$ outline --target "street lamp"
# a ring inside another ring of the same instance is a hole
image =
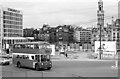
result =
[[[102,50],[101,49],[101,23],[100,25],[100,44],[99,55],[99,59],[101,59]]]

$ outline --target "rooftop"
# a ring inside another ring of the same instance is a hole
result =
[[[3,39],[10,40],[20,40],[31,39],[31,40],[35,38],[33,37],[3,37]]]

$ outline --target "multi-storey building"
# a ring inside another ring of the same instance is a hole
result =
[[[120,0],[118,3],[118,19],[120,19]]]
[[[49,31],[50,27],[49,25],[44,24],[42,28],[40,30],[38,35],[38,39],[42,41],[49,41],[50,35],[49,37],[50,33],[49,35],[50,29]]]
[[[62,43],[66,43],[67,44],[73,42],[73,29],[71,25],[59,25],[61,26],[57,26],[56,29],[56,42]]]
[[[0,39],[1,43],[6,44],[6,43],[8,44],[12,44],[15,42],[15,38],[17,42],[19,39],[22,40],[23,40],[25,39],[21,38],[23,35],[23,15],[22,11],[10,8],[8,8],[0,6],[0,26],[1,32],[0,30],[1,41]],[[17,38],[18,36],[19,38]]]
[[[117,42],[117,50],[119,50],[120,52],[120,19],[117,19],[112,25],[112,31],[111,29],[112,33],[112,40]]]
[[[113,28],[107,27],[102,28],[105,29],[101,31],[101,41],[111,41],[112,40],[112,36],[111,33],[112,35],[111,29]],[[93,28],[92,31],[92,38],[91,41],[93,45],[95,41],[100,41],[100,30],[97,28]]]
[[[89,30],[81,28],[75,28],[74,35],[74,37],[75,41],[81,44],[91,44],[91,30]]]
[[[56,27],[50,27],[49,32],[49,37],[50,35],[49,40],[49,42],[52,43],[56,43],[57,42],[56,39]]]
[[[48,25],[43,25],[43,27],[42,27],[40,32],[39,35],[39,39],[43,41],[47,41],[51,43],[55,43],[53,44],[57,43],[61,43],[59,42],[64,43],[68,43],[73,42],[73,33],[72,26],[68,25],[60,25],[55,27],[51,27]]]
[[[33,31],[34,33],[34,28],[26,28],[24,29],[23,30],[23,37],[34,37]]]

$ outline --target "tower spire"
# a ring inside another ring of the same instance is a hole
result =
[[[101,30],[104,26],[104,14],[103,5],[103,1],[101,0],[99,0],[98,5],[98,9],[97,13],[98,21],[97,25],[99,29],[100,25],[101,25]]]
[[[104,2],[101,0],[99,0],[99,2]]]

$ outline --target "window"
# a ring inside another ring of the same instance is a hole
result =
[[[115,41],[115,39],[112,40]]]
[[[47,55],[47,61],[50,61],[50,55]]]
[[[38,49],[39,48],[38,44],[36,44],[34,45],[35,49]]]
[[[111,37],[111,35],[108,35],[108,37]]]
[[[3,14],[6,14],[6,11],[3,11]]]
[[[93,36],[96,37],[96,35]]]
[[[119,33],[117,33],[117,38],[119,38]]]
[[[22,56],[21,55],[17,55],[17,59],[18,58],[22,59]]]
[[[26,59],[29,59],[29,57],[30,56],[26,55]]]
[[[17,55],[13,55],[13,58],[17,58]]]
[[[40,55],[35,55],[35,61],[36,59],[39,63],[40,59]]]
[[[22,48],[25,48],[25,45],[24,44],[19,46]]]
[[[112,30],[115,31],[115,29]]]
[[[115,37],[115,33],[113,33],[113,37]]]
[[[26,59],[26,56],[25,55],[21,56],[24,58],[22,59]]]
[[[19,55],[19,58],[22,59],[24,57],[21,55]]]
[[[17,59],[18,58],[21,56],[17,55]]]
[[[32,56],[31,57],[34,61],[34,56]]]
[[[46,55],[41,55],[41,61],[46,61]]]

